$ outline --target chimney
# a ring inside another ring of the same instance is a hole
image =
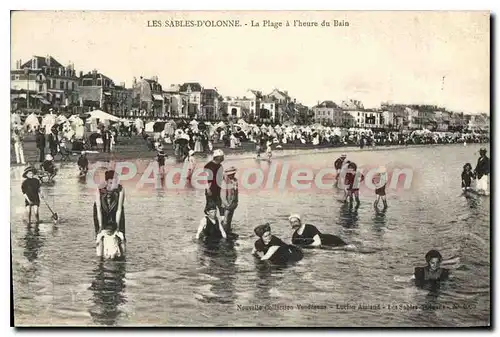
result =
[[[125,82],[120,82],[120,87],[121,85],[124,89],[125,87]]]
[[[48,67],[50,67],[51,63],[50,60],[50,56],[48,55],[46,55],[45,61]]]
[[[37,69],[38,67],[37,57],[35,56],[33,56],[32,61],[32,66],[31,68],[33,69]]]
[[[97,76],[97,71],[95,68],[92,72],[92,75]]]

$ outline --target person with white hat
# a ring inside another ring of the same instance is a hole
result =
[[[221,149],[216,149],[213,153],[213,159],[203,167],[205,171],[208,175],[208,186],[205,191],[206,203],[205,210],[211,205],[215,205],[219,210],[219,214],[223,217],[224,211],[222,207],[221,194],[221,185],[223,181],[223,174],[224,170],[222,164],[224,160],[224,153]]]
[[[299,214],[290,214],[289,220],[291,227],[294,231],[292,235],[292,244],[300,246],[317,247],[323,246],[336,247],[351,247],[339,237],[334,235],[321,233],[315,225],[307,224],[303,223]]]
[[[51,154],[47,154],[45,160],[42,164],[41,167],[43,170],[43,171],[47,173],[49,181],[51,181],[57,174],[58,170],[55,166],[53,161],[53,157]]]
[[[347,156],[344,152],[334,163],[334,168],[335,168],[337,172],[336,177],[336,181],[338,181],[341,171],[342,167],[344,166],[344,162]]]
[[[484,147],[479,150],[480,157],[478,160],[476,167],[474,171],[474,175],[476,176],[477,182],[477,191],[482,194],[489,195],[488,184],[488,180],[490,172],[490,159],[486,155],[487,151]]]
[[[234,166],[232,166],[224,171],[224,183],[223,188],[221,192],[221,196],[222,206],[224,209],[224,218],[223,225],[227,233],[231,233],[231,226],[232,220],[235,210],[238,205],[238,181],[235,177],[237,170]]]

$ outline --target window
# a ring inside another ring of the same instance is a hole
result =
[[[37,91],[42,92],[43,90],[43,85],[41,84],[39,84],[39,90]]]
[[[56,89],[56,81],[54,78],[52,81],[52,86],[51,87],[55,89]]]
[[[15,80],[19,80],[19,75],[15,75]]]
[[[72,89],[74,92],[75,88],[75,84],[76,83],[72,82]]]
[[[16,76],[15,75],[11,75],[11,80],[15,80]]]
[[[64,82],[62,81],[60,81],[60,89],[63,90],[64,90]]]
[[[254,105],[254,101],[252,101],[251,104],[252,108]]]
[[[66,83],[65,87],[66,85],[66,90],[70,89],[69,88],[69,82],[66,81],[65,83]]]
[[[360,114],[359,111],[357,115],[359,118]]]
[[[97,81],[97,86],[102,86],[102,81],[103,80],[99,79]]]

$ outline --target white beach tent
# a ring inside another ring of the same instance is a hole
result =
[[[153,132],[153,128],[155,123],[157,122],[153,121],[150,121],[152,122],[148,122],[145,126],[145,132]]]
[[[111,121],[118,122],[122,120],[120,118],[100,110],[94,110],[90,112],[89,111],[90,117],[88,118],[93,119],[99,119],[101,123],[101,121]]]
[[[26,119],[24,124],[28,131],[32,131],[34,128],[39,126],[40,125],[39,121],[37,117],[34,113],[31,113]]]

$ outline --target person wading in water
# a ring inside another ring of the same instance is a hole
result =
[[[224,160],[224,154],[222,150],[218,149],[214,151],[212,160],[204,166],[205,172],[209,175],[207,181],[209,185],[205,191],[206,201],[205,211],[209,209],[209,207],[214,206],[219,209],[219,213],[222,217],[224,214],[224,209],[222,208],[221,191],[221,186],[223,178],[223,170],[222,163]]]
[[[224,218],[223,225],[227,233],[231,233],[232,229],[232,220],[235,210],[238,205],[238,181],[235,176],[237,169],[234,167],[230,167],[224,171],[225,175],[224,183],[224,187],[221,193],[222,206],[224,209]]]
[[[196,236],[196,239],[199,240],[201,239],[205,241],[208,240],[212,240],[216,241],[226,237],[227,239],[227,235],[222,225],[217,218],[216,212],[217,211],[214,205],[210,205],[205,212],[206,216],[202,219],[200,221]]]
[[[125,221],[124,204],[125,192],[123,186],[117,183],[118,178],[116,175],[114,170],[109,170],[105,172],[105,182],[100,186],[96,192],[96,200],[93,207],[95,232],[96,238],[100,231],[111,226],[111,224],[116,223],[119,231],[123,234],[124,240],[126,243],[125,230]]]
[[[29,226],[31,223],[31,218],[32,210],[35,216],[35,223],[37,224],[40,222],[39,217],[39,212],[40,200],[43,196],[40,190],[40,181],[36,178],[34,178],[35,169],[29,165],[24,171],[22,177],[25,178],[21,186],[22,192],[25,200],[25,204],[26,210],[25,217]]]
[[[81,155],[78,159],[77,164],[79,168],[80,172],[80,176],[84,176],[86,175],[88,171],[88,167],[89,163],[87,158],[86,156],[86,152],[82,150]]]
[[[488,180],[490,172],[490,159],[486,156],[486,152],[487,152],[485,148],[481,148],[479,151],[480,155],[474,173],[477,179],[477,191],[482,194],[489,195],[488,186]]]

